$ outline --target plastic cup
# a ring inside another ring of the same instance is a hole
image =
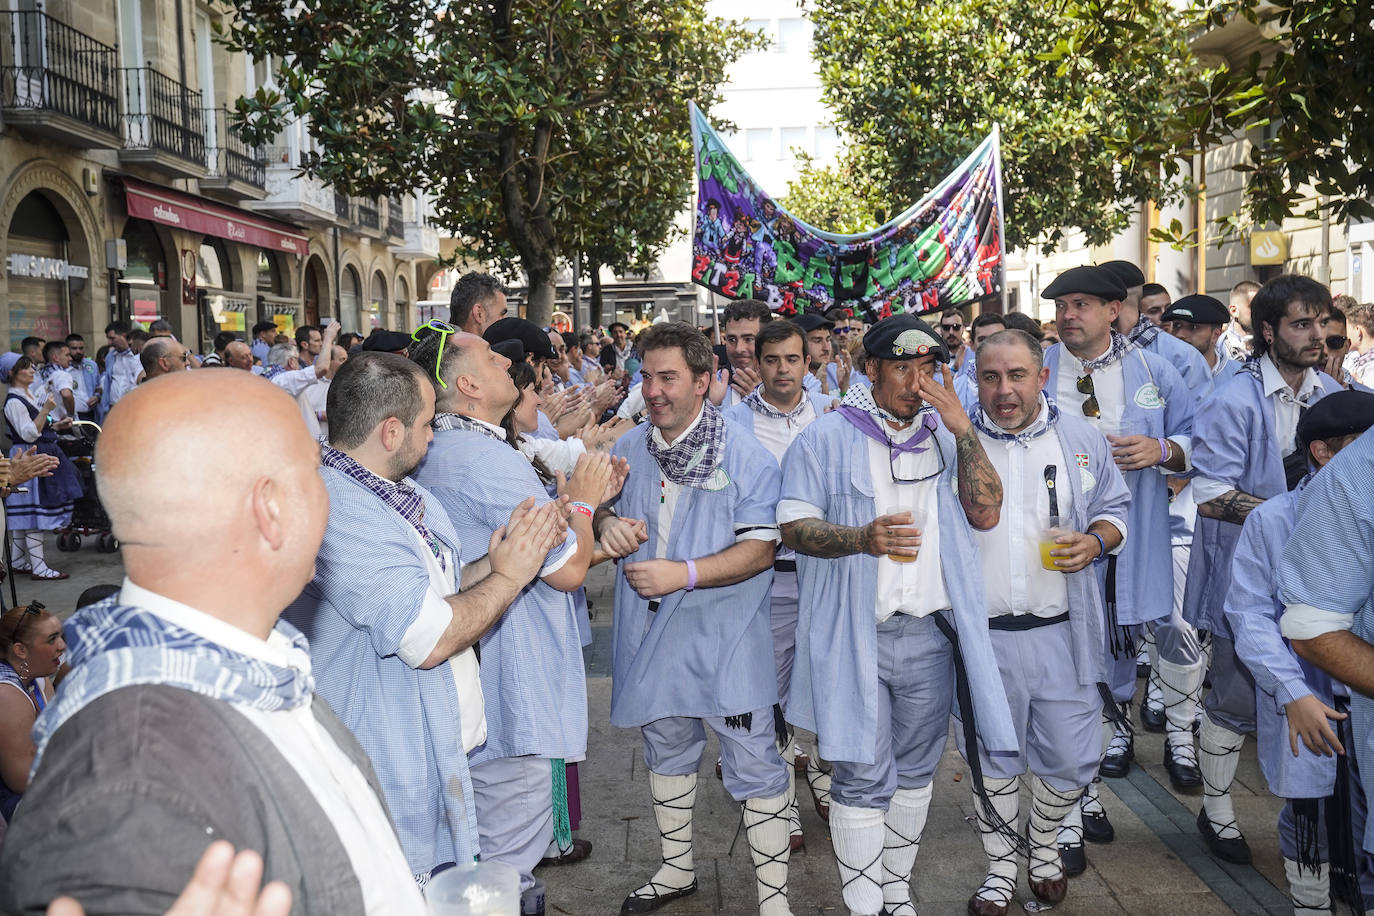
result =
[[[896,505],[882,511],[881,515],[891,515],[903,512],[910,513],[913,522],[899,526],[905,528],[915,528],[923,532],[925,525],[925,515],[922,510],[904,506]],[[886,557],[894,562],[901,563],[910,563],[915,561],[920,552],[918,548],[917,555],[907,556],[888,553]]]
[[[479,862],[470,864],[461,864],[442,872],[430,880],[425,889],[425,896],[431,916],[520,916],[521,907],[519,887],[519,873],[514,867],[497,862]]]
[[[1060,572],[1064,571],[1055,565],[1056,558],[1049,552],[1061,546],[1056,541],[1057,537],[1066,533],[1070,533],[1071,529],[1068,523],[1068,519],[1057,516],[1053,516],[1049,518],[1049,523],[1043,531],[1039,543],[1040,557],[1044,570]]]

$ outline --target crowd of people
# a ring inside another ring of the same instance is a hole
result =
[[[1068,269],[1044,290],[1056,317],[1044,325],[1020,313],[889,317],[869,326],[846,308],[783,319],[755,300],[728,304],[717,329],[670,322],[582,335],[512,317],[499,282],[475,272],[457,282],[448,320],[351,339],[333,322],[280,340],[274,326],[219,336],[202,358],[162,329],[112,322],[94,363],[77,335],[7,359],[11,567],[52,579],[41,545],[74,499],[57,436],[88,418],[105,424],[95,449],[99,493],[123,550],[125,582],[87,594],[66,624],[37,602],[0,616],[0,813],[11,823],[0,847],[0,911],[41,914],[61,894],[92,911],[162,913],[184,892],[257,898],[261,912],[416,913],[435,874],[478,859],[514,867],[527,913],[544,899],[537,869],[573,865],[594,853],[577,831],[589,727],[583,648],[591,642],[587,573],[614,562],[612,725],[639,729],[662,862],[619,902],[621,914],[649,913],[698,891],[692,817],[709,729],[719,741],[718,777],[740,808],[762,916],[788,913],[788,857],[803,846],[799,786],[830,826],[843,905],[855,916],[915,916],[911,884],[949,728],[968,766],[988,872],[966,904],[974,916],[1005,916],[1021,877],[1042,906],[1063,902],[1092,845],[1115,840],[1099,787],[1131,771],[1138,727],[1166,734],[1163,765],[1175,790],[1200,796],[1196,827],[1217,859],[1247,864],[1252,853],[1229,794],[1243,744],[1252,735],[1269,789],[1284,801],[1278,834],[1295,913],[1374,909],[1374,828],[1365,819],[1374,688],[1374,498],[1374,312],[1296,274],[1175,301],[1131,263]]]

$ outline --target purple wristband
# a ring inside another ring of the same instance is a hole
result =
[[[697,570],[694,560],[689,559],[685,561],[688,573],[688,578],[686,590],[691,591],[695,589],[697,582]]]
[[[1158,441],[1161,447],[1161,458],[1160,463],[1163,464],[1169,459],[1168,439],[1160,437]]]

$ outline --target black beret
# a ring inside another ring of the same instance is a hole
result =
[[[1143,286],[1146,281],[1143,273],[1137,265],[1125,260],[1112,260],[1098,266],[1110,272],[1126,287]]]
[[[1231,317],[1226,306],[1214,297],[1200,294],[1192,294],[1173,302],[1163,314],[1162,320],[1167,321],[1178,319],[1190,321],[1195,324],[1206,325],[1224,325],[1230,323]]]
[[[379,328],[373,330],[362,344],[361,349],[365,351],[382,352],[395,352],[407,349],[412,341],[409,335],[402,332],[386,330]]]
[[[864,349],[871,356],[885,360],[906,361],[934,354],[938,362],[948,362],[950,358],[948,349],[939,335],[926,323],[915,315],[904,313],[881,320],[870,328],[863,338]]]
[[[1363,433],[1374,425],[1374,394],[1353,390],[1341,390],[1322,398],[1304,411],[1297,427],[1297,439],[1304,449],[1310,442]]]
[[[1085,266],[1072,268],[1062,273],[1047,287],[1041,292],[1041,298],[1054,299],[1070,294],[1077,293],[1095,296],[1108,301],[1118,301],[1126,298],[1127,292],[1124,284],[1110,271],[1103,267]]]
[[[816,312],[807,312],[792,319],[805,333],[809,333],[818,329],[833,329],[835,323]]]
[[[526,352],[522,343],[517,339],[499,341],[490,345],[491,349],[515,363],[526,361]]]
[[[491,344],[507,340],[518,340],[523,345],[525,352],[539,358],[556,359],[557,354],[550,340],[548,333],[532,322],[518,317],[506,317],[494,322],[483,334],[484,339]]]

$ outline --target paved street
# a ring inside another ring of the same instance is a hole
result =
[[[1201,798],[1173,794],[1162,769],[1162,736],[1141,732],[1137,739],[1138,765],[1127,779],[1108,781],[1103,798],[1119,837],[1113,845],[1089,846],[1089,872],[1071,882],[1070,897],[1055,910],[1067,914],[1263,914],[1288,912],[1275,836],[1276,801],[1266,792],[1249,742],[1235,788],[1236,807],[1257,859],[1253,869],[1223,864],[1209,857],[1193,825]],[[579,835],[595,843],[592,859],[573,867],[540,870],[548,889],[548,913],[595,916],[617,912],[622,897],[656,870],[659,850],[637,732],[608,725],[610,693],[610,565],[603,565],[592,572],[588,590],[594,604],[594,643],[587,651],[591,732],[588,759],[581,767],[583,818]],[[972,818],[968,776],[951,738],[937,778],[934,801],[913,885],[922,916],[959,915],[984,874],[984,859]],[[701,889],[697,895],[663,910],[664,914],[747,914],[754,911],[754,887],[748,849],[741,834],[731,856],[740,810],[714,777],[715,747],[703,757],[695,820],[695,854]],[[798,914],[843,913],[829,833],[811,803],[804,780],[798,779],[807,849],[791,859],[791,908]],[[65,616],[84,587],[122,579],[118,555],[98,554],[90,544],[72,555],[51,549],[51,560],[73,577],[61,583],[37,583],[22,575],[17,583],[20,601],[38,600]],[[1016,903],[1032,900],[1022,876]]]

